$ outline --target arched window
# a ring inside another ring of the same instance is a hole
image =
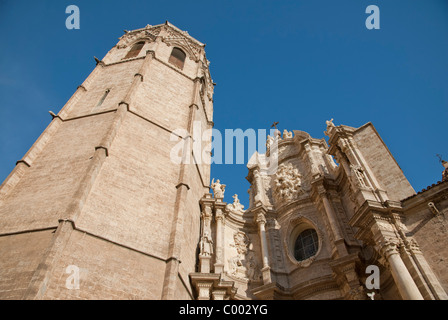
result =
[[[146,42],[142,41],[134,44],[130,50],[124,58],[125,59],[133,58],[134,57],[138,56],[138,55],[143,47],[145,43]]]
[[[181,69],[183,69],[184,64],[186,56],[186,54],[180,49],[176,47],[174,47],[172,51],[171,55],[169,59],[169,62],[173,64],[177,67]]]
[[[297,261],[302,261],[307,259],[313,256],[317,253],[319,245],[317,232],[313,229],[306,229],[299,234],[295,242],[294,249],[294,256]]]

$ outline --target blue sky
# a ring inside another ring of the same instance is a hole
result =
[[[316,138],[324,137],[325,120],[333,118],[335,123],[358,127],[370,121],[375,126],[416,191],[441,180],[442,167],[436,156],[437,152],[448,160],[447,135],[448,101],[448,2],[443,0],[383,1],[378,0],[278,1],[93,1],[7,1],[0,1],[0,27],[3,32],[0,58],[0,181],[4,180],[51,120],[48,110],[58,112],[95,66],[93,56],[101,58],[116,44],[124,29],[130,30],[169,21],[205,44],[207,56],[211,63],[211,74],[215,82],[214,111],[215,128],[223,132],[227,129],[268,129],[273,121],[279,121],[280,129],[306,131]],[[212,165],[212,175],[227,185],[225,201],[231,202],[233,193],[238,193],[242,203],[247,206],[249,185],[245,178],[248,172],[246,165]],[[65,8],[70,4],[78,5],[81,14],[80,30],[67,30]],[[380,8],[380,30],[367,30],[365,8],[372,3]]]

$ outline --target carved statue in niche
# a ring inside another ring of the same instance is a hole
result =
[[[301,176],[297,169],[293,167],[291,163],[287,164],[282,164],[279,166],[275,176],[274,183],[274,197],[277,202],[280,203],[284,201],[290,201],[296,198],[299,194],[303,192],[301,185]]]
[[[213,253],[213,241],[208,231],[206,230],[201,238],[200,243],[200,255],[207,256],[211,256]]]
[[[362,188],[368,188],[367,179],[365,175],[364,170],[361,166],[352,164],[350,166],[352,173],[352,180],[355,184],[356,185]]]
[[[234,244],[230,246],[236,247],[237,255],[233,257],[228,260],[229,266],[229,274],[238,278],[253,280],[261,280],[261,274],[259,265],[255,256],[255,252],[251,249],[252,245],[247,235],[243,232],[239,231],[234,234]]]
[[[211,187],[213,190],[215,199],[216,198],[224,198],[224,194],[226,185],[222,184],[221,184],[219,179],[215,182],[213,178],[212,180]]]

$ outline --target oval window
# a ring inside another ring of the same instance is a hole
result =
[[[317,253],[319,245],[318,242],[318,237],[317,232],[313,229],[306,229],[299,234],[295,242],[294,249],[294,258],[298,261],[302,261],[307,259],[313,256]]]

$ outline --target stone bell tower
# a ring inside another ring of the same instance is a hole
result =
[[[199,201],[209,189],[210,166],[193,161],[175,161],[172,151],[176,146],[185,145],[181,159],[195,158],[190,142],[194,123],[200,123],[203,130],[213,127],[213,86],[203,44],[167,22],[163,24],[126,32],[102,60],[96,59],[96,67],[57,114],[52,113],[52,121],[0,187],[0,299],[189,299],[194,297],[188,274],[195,271],[197,246],[200,232],[200,214]]]

